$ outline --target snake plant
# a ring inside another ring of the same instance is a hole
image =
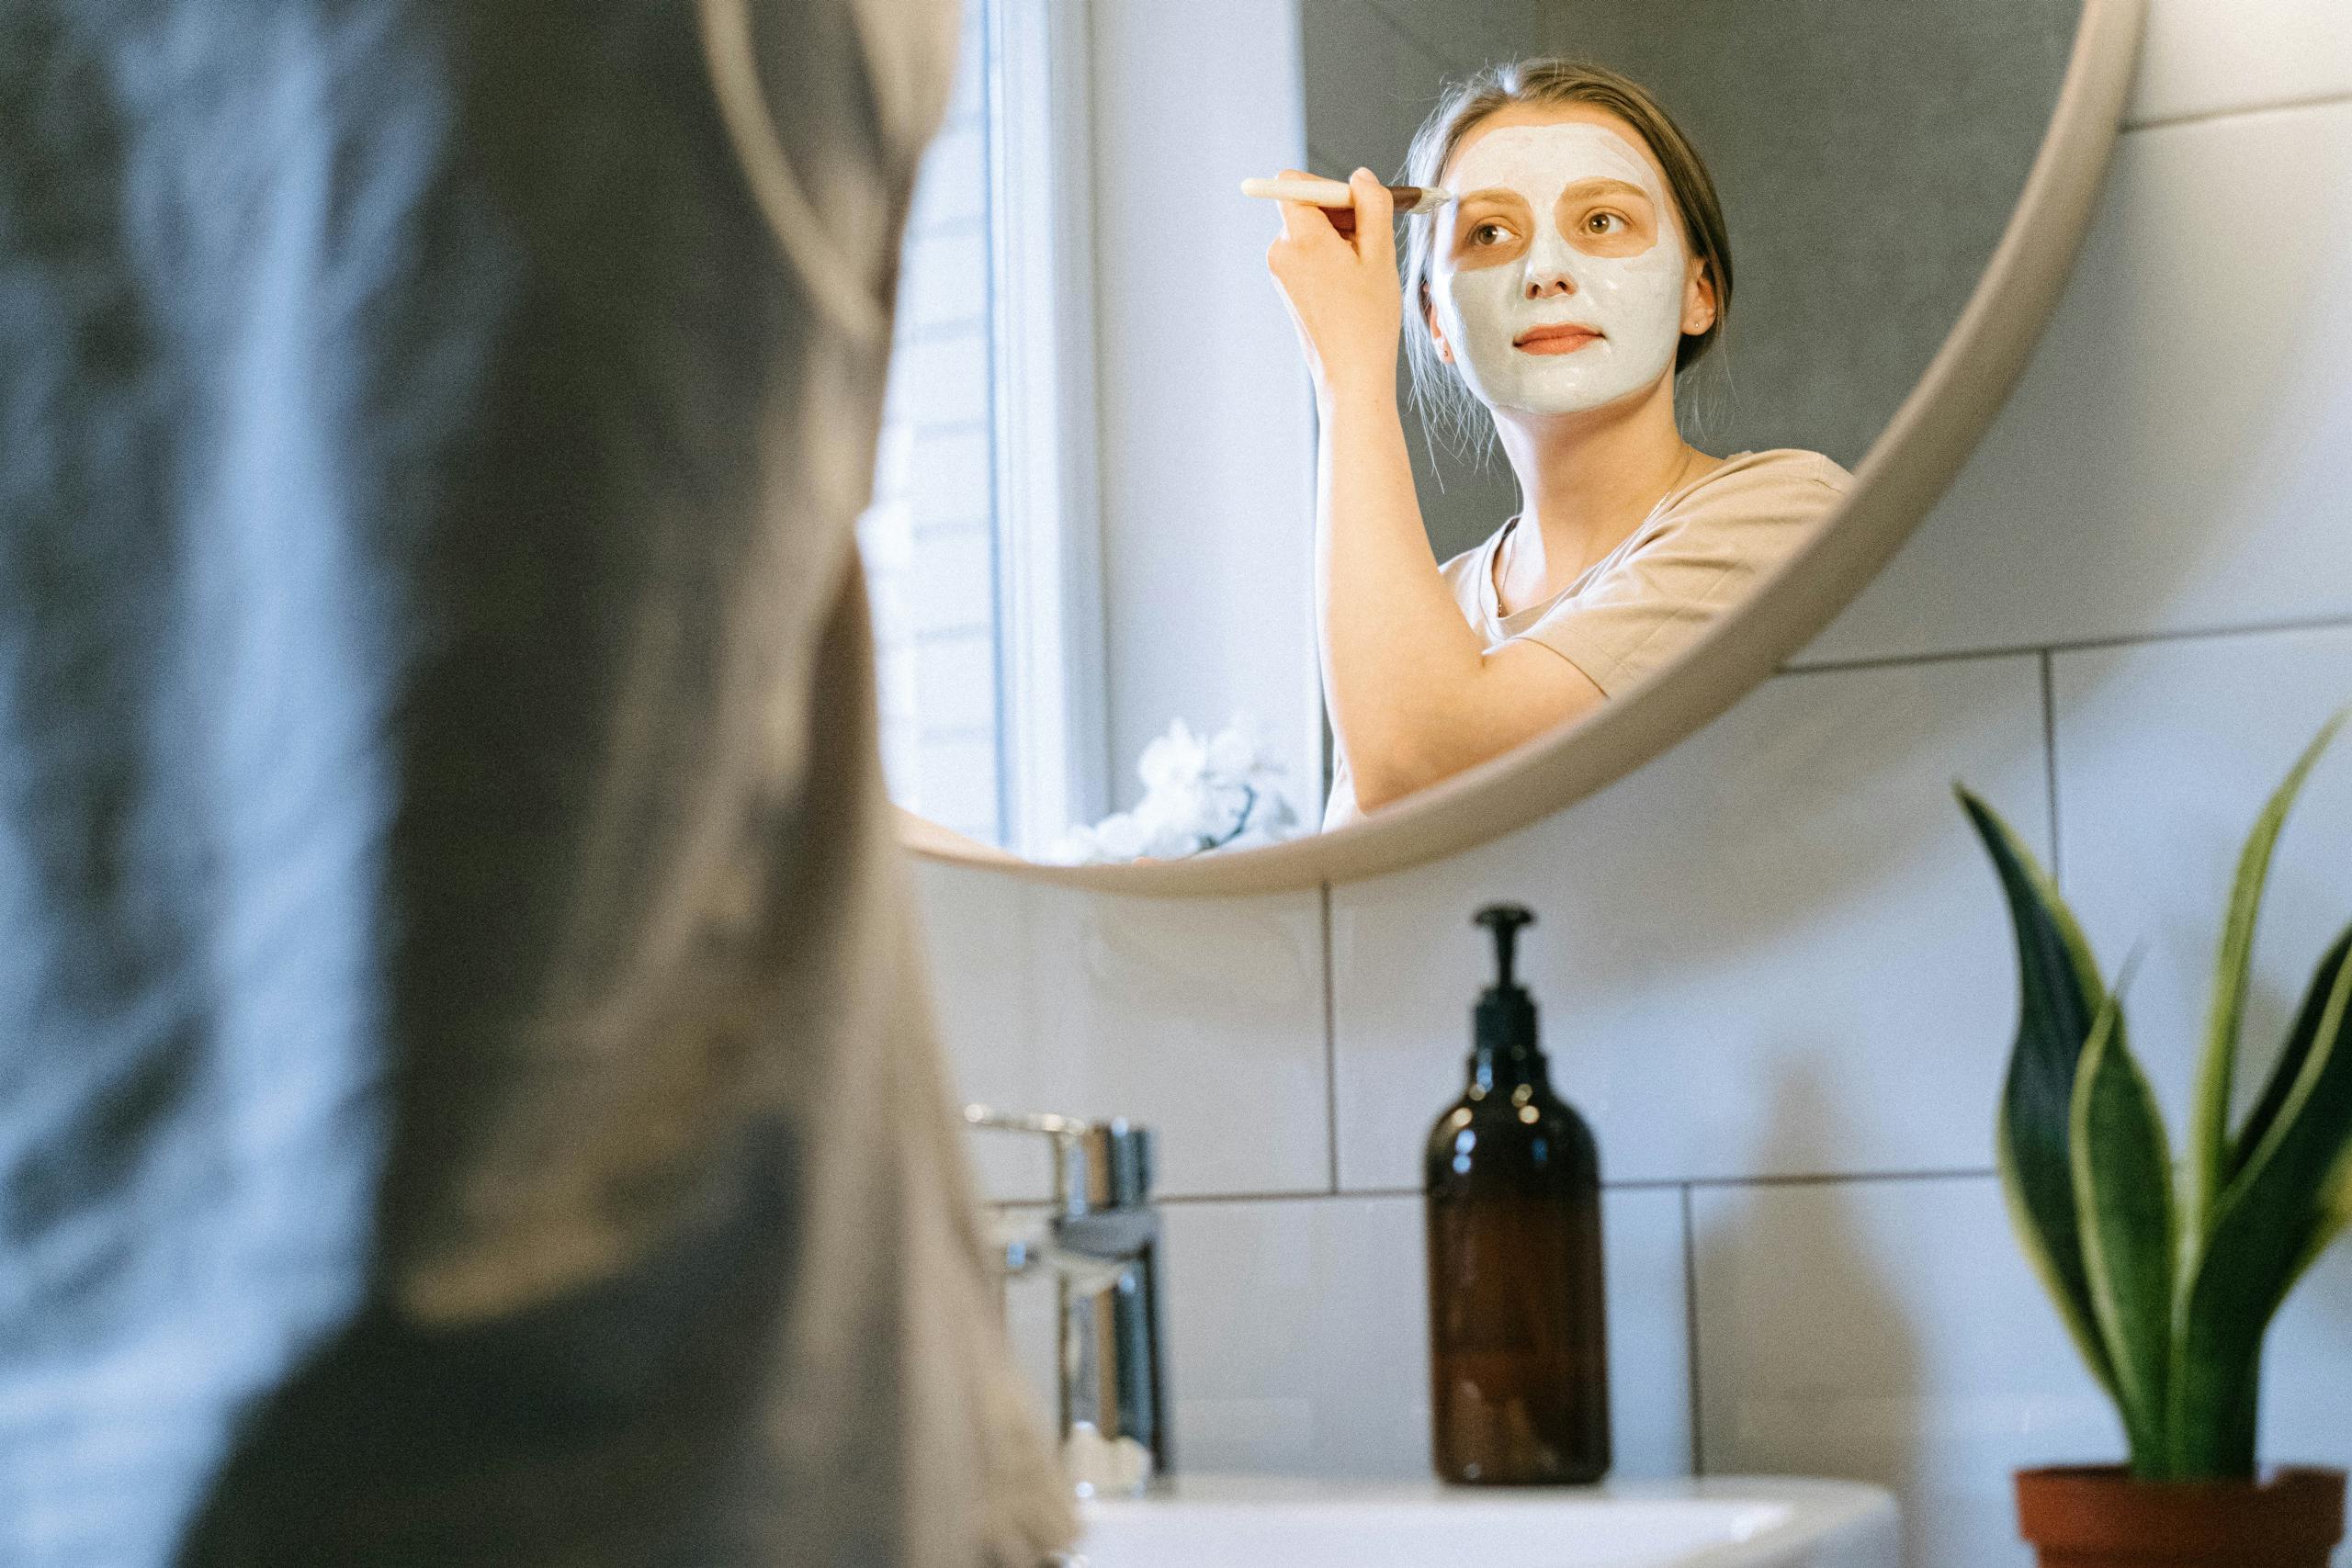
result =
[[[2296,1280],[2352,1218],[2352,929],[2323,955],[2261,1095],[2233,1128],[2231,1113],[2256,917],[2277,840],[2294,796],[2344,716],[2338,714],[2312,741],[2265,807],[2243,849],[2222,933],[2184,1164],[2177,1168],[2154,1096],[2127,1042],[2120,983],[2110,992],[2074,917],[2048,875],[1996,812],[1962,787],[1959,800],[1989,852],[2014,920],[2022,1007],[1997,1118],[1999,1167],[2015,1229],[2086,1363],[2119,1408],[2135,1474],[2148,1480],[2247,1479],[2254,1475],[2260,1358],[2267,1327]]]

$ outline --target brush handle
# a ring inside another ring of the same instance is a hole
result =
[[[1329,209],[1352,209],[1353,198],[1350,186],[1344,181],[1310,176],[1303,178],[1250,178],[1240,183],[1244,196],[1272,200],[1305,202]],[[1448,193],[1435,188],[1405,186],[1386,186],[1398,214],[1431,211],[1451,198]]]

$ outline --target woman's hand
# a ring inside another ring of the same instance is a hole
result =
[[[1349,181],[1353,197],[1352,234],[1344,234],[1322,208],[1305,203],[1283,202],[1283,233],[1270,245],[1267,263],[1284,297],[1314,378],[1317,397],[1327,407],[1336,399],[1366,389],[1393,396],[1401,321],[1401,297],[1393,227],[1393,198],[1370,170],[1358,168]],[[1284,170],[1283,177],[1302,177],[1300,171]]]

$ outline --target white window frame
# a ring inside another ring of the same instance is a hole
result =
[[[1088,7],[1083,0],[988,0],[989,69],[984,99],[990,187],[991,310],[1000,717],[999,753],[1008,848],[1040,853],[1076,823],[1090,823],[1108,813],[1111,779],[1098,469]]]

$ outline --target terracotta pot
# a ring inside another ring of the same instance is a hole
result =
[[[2020,1471],[2016,1477],[2020,1534],[2038,1550],[2042,1568],[2327,1568],[2333,1550],[2344,1534],[2346,1472],[2333,1469],[2283,1468],[2254,1482],[2151,1483],[2132,1480],[2123,1467],[2062,1467]]]

